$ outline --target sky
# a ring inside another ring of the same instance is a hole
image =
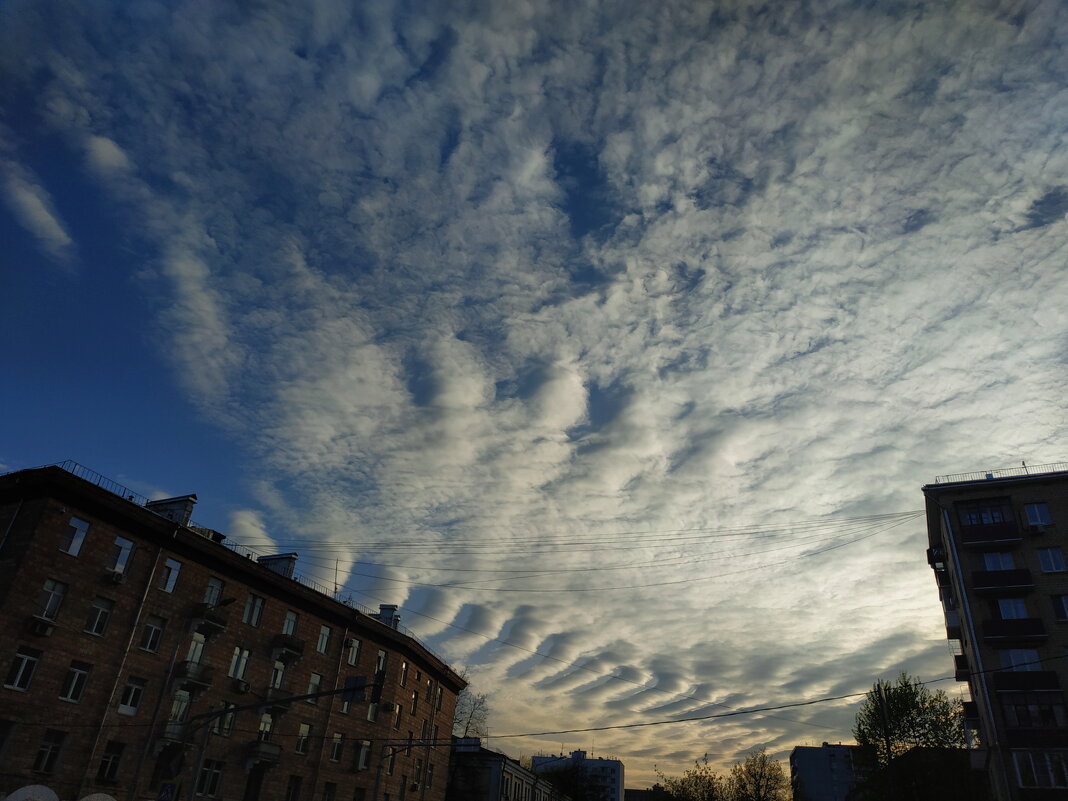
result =
[[[707,758],[722,767],[761,747],[783,759],[794,745],[849,741],[858,697],[773,712],[611,729],[859,693],[903,670],[928,680],[953,673],[926,549],[921,486],[941,474],[1064,461],[1068,214],[1068,7],[1056,0],[539,2],[81,2],[6,0],[0,13],[0,470],[74,460],[150,497],[197,492],[196,519],[259,551],[298,550],[301,571],[366,606],[400,604],[403,622],[489,696],[491,745],[514,756],[577,750],[623,759],[632,788]]]

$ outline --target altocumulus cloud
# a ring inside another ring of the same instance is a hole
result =
[[[347,590],[366,603],[403,603],[410,623],[490,693],[496,733],[621,724],[855,691],[903,668],[934,678],[949,670],[919,519],[859,519],[919,508],[918,486],[938,473],[1062,457],[1065,219],[1068,13],[1059,2],[922,3],[750,2],[456,4],[437,10],[325,0],[310,7],[265,3],[253,15],[223,4],[37,3],[6,12],[2,69],[38,110],[5,136],[5,198],[45,249],[63,259],[75,246],[49,202],[48,187],[20,165],[19,144],[39,132],[59,137],[87,166],[149,250],[160,348],[204,413],[262,456],[249,470],[264,509],[235,516],[237,529],[301,551],[327,577],[337,558]],[[623,757],[635,782],[709,753],[727,763],[762,743],[780,755],[796,742],[847,738],[853,708],[846,702],[767,715],[597,734],[596,751]],[[506,741],[514,752],[556,749],[553,738]],[[799,526],[833,514],[853,523]]]

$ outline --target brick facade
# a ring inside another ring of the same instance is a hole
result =
[[[222,535],[170,520],[150,509],[54,466],[0,476],[0,622],[6,634],[0,647],[0,788],[5,794],[27,784],[47,784],[64,800],[103,792],[119,800],[154,799],[173,784],[176,798],[188,798],[192,782],[197,798],[332,801],[371,801],[376,787],[380,801],[441,801],[444,797],[455,696],[465,683],[440,659],[403,632],[222,545]],[[366,681],[365,699],[344,703],[340,694],[289,702],[288,697],[342,688],[354,676]],[[226,703],[241,711],[209,720]]]

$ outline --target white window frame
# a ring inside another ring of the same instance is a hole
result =
[[[998,608],[1000,619],[1005,620],[1014,620],[1027,618],[1029,617],[1026,606],[1026,601],[1022,598],[1003,598],[998,600]]]
[[[217,606],[222,599],[223,593],[225,589],[225,581],[214,576],[209,578],[205,586],[205,590],[203,599],[203,603],[207,604],[212,607]]]
[[[354,666],[357,664],[361,647],[361,641],[356,638],[350,638],[348,648],[347,661],[350,666]]]
[[[262,616],[265,604],[265,598],[250,592],[246,602],[243,614],[243,622],[253,627],[259,627],[262,620]]]
[[[148,615],[145,619],[139,644],[140,649],[148,652],[155,653],[159,650],[162,640],[166,624],[166,619],[156,615]]]
[[[1011,570],[1015,568],[1015,562],[1012,551],[992,551],[983,553],[984,569],[991,572],[1007,570]]]
[[[287,610],[283,623],[281,633],[286,635],[295,636],[299,621],[299,614],[293,610]]]
[[[59,698],[65,702],[79,703],[84,693],[91,671],[92,666],[87,663],[73,659],[62,683]]]
[[[1063,553],[1060,547],[1037,548],[1040,565],[1042,573],[1065,572],[1066,568]]]
[[[332,632],[330,627],[326,624],[321,625],[316,646],[316,651],[323,653],[327,653]]]
[[[1026,504],[1024,507],[1028,525],[1052,525],[1052,520],[1049,513],[1048,504],[1044,502],[1038,502],[1034,503]]]
[[[204,648],[206,644],[206,636],[200,632],[193,632],[191,636],[190,642],[186,657],[186,661],[198,665],[202,663]]]
[[[67,733],[47,728],[33,763],[33,771],[41,773],[52,773],[65,744]]]
[[[109,555],[106,567],[112,572],[120,574],[125,574],[128,570],[135,544],[133,541],[117,535]]]
[[[1032,787],[1046,789],[1068,787],[1068,755],[1064,752],[1052,752],[1037,750],[1021,750],[1012,752],[1018,787]],[[1026,776],[1021,764],[1025,761],[1029,775]],[[1035,783],[1024,783],[1031,776],[1035,777]]]
[[[118,777],[119,769],[126,747],[125,743],[109,740],[106,744],[98,769],[97,778],[107,782],[114,782]]]
[[[68,589],[65,583],[50,578],[45,580],[38,601],[39,608],[38,617],[51,621],[56,621]]]
[[[42,655],[39,651],[20,646],[16,651],[15,658],[9,670],[4,687],[20,691],[27,691],[31,684],[38,664]]]
[[[269,688],[276,689],[280,689],[284,683],[286,664],[280,660],[275,660],[273,663]]]
[[[250,656],[250,649],[244,649],[239,646],[235,646],[232,656],[228,672],[228,676],[239,680],[244,680]]]
[[[372,753],[372,742],[368,740],[362,740],[357,751],[355,762],[355,770],[360,771],[369,770]]]
[[[118,714],[129,716],[136,715],[143,699],[147,684],[146,680],[135,677],[128,677],[123,689],[118,706]]]
[[[172,558],[166,558],[164,564],[157,587],[162,591],[168,593],[173,593],[182,567],[182,563]]]
[[[87,521],[82,520],[76,517],[71,517],[66,531],[59,547],[60,551],[75,557],[78,556],[83,545],[90,525]]]
[[[307,694],[321,692],[324,675],[322,674],[311,672],[309,676],[309,680]],[[305,700],[311,704],[317,704],[318,700],[317,698],[309,698]]]
[[[303,755],[307,753],[308,745],[311,735],[311,725],[307,723],[300,723],[294,747],[294,752]]]
[[[106,632],[114,607],[114,602],[108,599],[100,597],[96,597],[92,603],[90,609],[90,614],[87,619],[84,631],[94,636],[103,636]]]
[[[222,760],[204,759],[196,785],[196,795],[211,798],[217,797],[222,784],[221,780],[225,764]]]
[[[1018,649],[1003,649],[999,651],[999,660],[1002,669],[1017,672],[1040,671],[1042,667],[1038,661],[1039,657],[1037,650],[1033,649]]]
[[[344,734],[340,732],[334,732],[331,743],[331,749],[329,759],[332,762],[340,762],[343,754],[344,744]]]

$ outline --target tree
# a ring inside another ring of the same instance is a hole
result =
[[[914,747],[958,748],[966,745],[963,724],[963,706],[961,702],[951,700],[942,689],[933,692],[917,680],[902,672],[895,684],[878,681],[864,699],[856,716],[853,734],[859,744],[873,748],[880,766],[885,766]]]
[[[706,756],[703,760],[695,762],[694,768],[688,770],[680,777],[668,777],[657,768],[657,774],[672,801],[729,801],[727,782],[709,764]]]
[[[766,749],[762,748],[759,751],[749,754],[743,762],[733,765],[727,781],[730,801],[788,801],[790,784],[780,763],[767,756]]]
[[[484,738],[488,736],[488,719],[489,707],[486,695],[474,693],[468,685],[457,696],[453,726],[453,735],[459,737],[475,737]]]

